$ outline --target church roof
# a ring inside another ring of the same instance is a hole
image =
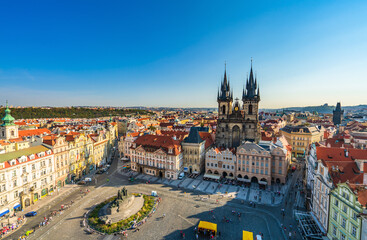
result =
[[[14,122],[15,118],[10,115],[11,110],[8,107],[8,103],[6,103],[5,115],[2,119],[3,122],[1,126],[8,126],[15,125]]]

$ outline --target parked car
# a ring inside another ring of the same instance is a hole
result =
[[[33,211],[26,213],[25,216],[28,217],[36,216],[37,214],[37,212],[36,211]]]
[[[82,180],[83,181],[79,181],[78,184],[79,185],[85,185],[86,183],[86,181]]]
[[[83,180],[86,182],[91,182],[92,180],[92,179],[88,177]]]
[[[184,172],[181,172],[178,177],[179,180],[183,179],[185,174]]]
[[[101,169],[97,171],[96,170],[96,174],[103,174],[105,172]]]

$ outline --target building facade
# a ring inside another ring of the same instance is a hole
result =
[[[319,129],[315,126],[297,125],[295,126],[291,125],[287,125],[287,126],[281,129],[281,132],[285,137],[289,144],[291,144],[292,148],[292,156],[295,157],[302,157],[306,154],[310,144],[313,143],[321,141],[324,139],[324,133],[322,129],[321,130]]]
[[[58,189],[64,186],[66,182],[69,171],[69,154],[68,143],[65,138],[66,137],[60,136],[55,136],[51,135],[49,136],[45,136],[43,139],[43,143],[47,145],[47,146],[53,150],[54,156],[55,164],[54,162],[55,169],[56,185]]]
[[[182,142],[183,158],[183,163],[184,171],[188,173],[193,173],[200,174],[203,170],[204,172],[205,158],[205,140],[201,139],[198,129],[196,127],[192,127],[190,130],[189,136],[185,138]]]
[[[211,148],[206,152],[205,159],[205,173],[209,174],[208,176],[214,175],[214,176],[230,178],[235,178],[236,170],[236,157],[235,150],[233,149],[229,149],[221,150],[218,148]]]
[[[313,216],[315,217],[322,227],[322,232],[327,233],[328,229],[329,211],[329,204],[330,200],[329,198],[329,194],[333,187],[333,183],[331,178],[327,167],[322,160],[318,160],[316,165],[315,176],[311,183],[313,184],[312,191],[312,208],[311,208]]]
[[[177,179],[179,174],[182,170],[183,160],[183,156],[180,141],[168,136],[152,135],[144,135],[137,138],[131,148],[131,169],[138,172],[163,178],[173,179]]]
[[[350,185],[347,183],[339,183],[330,193],[330,202],[329,223],[328,238],[332,240],[357,240],[361,239],[362,222],[360,216],[363,212],[364,207],[358,200],[358,191],[354,192]],[[362,199],[365,201],[367,199]]]
[[[243,90],[242,99],[242,107],[238,99],[236,99],[233,105],[233,93],[231,89],[229,81],[227,78],[226,69],[224,74],[224,78],[221,84],[221,87],[217,97],[218,107],[218,115],[215,142],[216,140],[216,146],[222,148],[236,148],[244,141],[258,142],[260,139],[260,126],[258,120],[258,113],[260,97],[260,93],[256,78],[254,78],[253,74],[252,65],[251,67],[250,74],[246,83],[246,89]]]
[[[0,216],[10,213],[11,214],[15,211],[31,205],[54,191],[55,186],[54,167],[54,153],[48,148],[42,145],[0,155]]]

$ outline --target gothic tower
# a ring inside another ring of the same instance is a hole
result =
[[[217,100],[218,104],[218,118],[223,119],[228,119],[229,116],[232,112],[232,106],[233,98],[229,82],[227,79],[226,68],[225,69],[224,76],[223,81],[222,81],[220,90],[218,90]]]
[[[249,76],[247,79],[246,84],[246,89],[243,89],[242,99],[243,103],[243,107],[245,115],[246,120],[258,120],[258,109],[260,98],[260,91],[258,86],[256,76],[255,79],[253,75],[252,62],[251,64],[251,68]]]
[[[233,95],[227,78],[226,69],[225,71],[223,80],[221,83],[221,87],[217,97],[218,105],[218,114],[215,143],[217,147],[230,148],[236,148],[244,141],[260,142],[260,126],[258,122],[258,111],[260,98],[260,94],[256,79],[253,75],[252,64],[251,65],[251,71],[246,83],[246,89],[244,89],[242,98],[243,104],[242,108],[238,98],[232,106],[233,100]]]
[[[341,105],[340,102],[338,102],[335,110],[333,110],[333,121],[334,125],[338,125],[342,123],[342,119],[344,111],[344,110],[341,109]]]

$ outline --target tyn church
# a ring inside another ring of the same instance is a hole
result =
[[[246,89],[243,89],[242,98],[242,107],[237,97],[233,105],[233,92],[231,89],[229,81],[227,78],[226,70],[225,68],[224,77],[222,81],[220,91],[219,89],[217,97],[218,107],[218,115],[216,135],[216,146],[226,148],[236,148],[244,141],[249,141],[258,143],[260,139],[260,126],[258,120],[258,113],[260,97],[260,92],[256,77],[254,79],[252,65],[251,63],[251,70],[246,82]]]

